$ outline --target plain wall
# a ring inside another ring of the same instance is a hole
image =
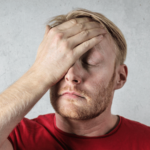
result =
[[[9,86],[22,76],[33,64],[36,56],[37,50],[43,38],[45,30],[45,22],[50,18],[54,16],[67,13],[75,8],[83,8],[102,13],[117,25],[122,31],[127,41],[128,47],[127,59],[125,63],[128,67],[128,78],[126,83],[122,89],[116,91],[113,102],[112,109],[112,114],[118,114],[127,118],[138,121],[145,124],[150,125],[150,0],[87,0],[12,0],[0,0],[0,92],[4,91]],[[54,111],[50,104],[49,90],[25,117],[30,118],[34,118],[41,114],[52,113]]]

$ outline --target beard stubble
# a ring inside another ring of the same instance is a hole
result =
[[[73,99],[67,99],[67,104],[68,102],[70,106],[68,106],[60,105],[58,101],[59,98],[57,94],[58,92],[57,84],[50,88],[50,100],[53,107],[56,112],[63,117],[66,117],[72,119],[81,120],[85,120],[94,118],[98,116],[104,112],[108,106],[111,101],[112,97],[114,80],[115,78],[115,68],[114,71],[110,81],[107,87],[104,87],[104,85],[100,86],[99,91],[96,98],[92,99],[90,97],[85,91],[83,91],[76,89],[70,89],[70,87],[65,87],[60,91],[64,91],[68,90],[71,91],[75,91],[79,93],[83,93],[81,94],[84,95],[87,101],[85,102],[87,103],[81,103],[82,105],[80,106],[75,104],[77,100]]]

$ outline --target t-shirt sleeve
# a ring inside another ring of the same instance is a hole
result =
[[[8,139],[11,143],[14,149],[15,150],[17,150],[23,147],[25,147],[25,144],[27,143],[27,139],[28,141],[30,137],[30,133],[32,133],[32,129],[33,127],[36,128],[36,122],[35,124],[33,120],[35,119],[31,120],[27,119],[28,118],[23,118],[19,124],[14,128],[10,134],[9,133]]]
[[[44,115],[33,119],[23,118],[19,124],[14,128],[8,137],[8,139],[11,143],[14,149],[15,150],[30,150],[37,149],[35,150],[48,149],[61,149],[62,146],[58,141],[54,133],[52,119],[53,121],[53,117],[51,114],[51,117],[47,117]]]
[[[17,150],[17,145],[18,145],[20,141],[19,139],[19,135],[20,131],[19,130],[20,122],[12,131],[9,135],[7,139],[11,142],[12,145],[14,150]]]

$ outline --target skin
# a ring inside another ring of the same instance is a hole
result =
[[[80,64],[78,60],[87,52],[92,48],[105,39],[102,35],[106,36],[105,35],[107,32],[97,23],[88,18],[80,18],[68,21],[56,27],[51,29],[47,26],[43,40],[39,47],[36,59],[34,63],[30,69],[19,79],[13,84],[0,94],[0,150],[13,150],[11,143],[7,139],[8,136],[15,127],[40,99],[47,91],[59,82],[61,89],[65,86],[68,87],[78,86],[78,90],[82,90],[86,91],[92,99],[96,99],[92,96],[92,92],[98,93],[91,89],[98,86],[94,83],[103,83],[103,87],[107,86],[112,74],[113,69],[110,62],[112,62],[113,58],[109,57],[110,59],[107,64],[105,60],[109,58],[104,58],[105,62],[102,68],[104,69],[99,70],[100,76],[96,78],[96,69],[92,69],[93,71],[88,72],[83,69]],[[61,116],[57,114],[56,115],[57,126],[64,131],[73,133],[77,134],[76,130],[77,131],[81,130],[84,126],[85,122],[80,121],[68,119],[68,120]],[[126,81],[127,71],[127,67],[124,65],[118,65],[116,72],[116,76],[114,82],[114,89],[118,89],[122,87]],[[105,111],[100,116],[99,120],[100,124],[100,131],[98,128],[99,134],[105,131],[107,132],[115,121],[114,117],[105,114],[109,114],[109,111]],[[87,125],[87,128],[91,128],[86,133],[83,129],[83,133],[77,132],[82,135],[89,135],[89,132],[93,133],[93,137],[95,132],[89,122]],[[104,56],[110,55],[108,50],[107,52]],[[95,123],[99,122],[98,121],[97,116],[95,119]],[[65,129],[65,125],[64,121],[68,121]],[[75,72],[76,69],[82,72]],[[71,127],[73,127],[73,131],[70,131]],[[120,80],[119,84],[115,83]],[[107,115],[108,119],[104,119]],[[75,125],[76,122],[77,128],[74,127]],[[96,79],[92,79],[93,76]],[[76,79],[79,82],[75,82]],[[107,125],[107,128],[104,126]]]
[[[52,104],[57,113],[56,114],[56,123],[57,127],[66,132],[84,136],[99,136],[108,133],[118,124],[119,120],[118,116],[111,114],[111,107],[114,94],[114,91],[122,87],[126,80],[127,74],[127,67],[124,65],[115,67],[115,62],[117,50],[116,50],[114,42],[108,33],[104,35],[104,39],[95,46],[85,54],[85,59],[84,57],[78,59],[72,67],[68,71],[64,78],[51,88],[50,95]],[[84,99],[62,96],[61,94],[67,91],[67,90],[72,91],[76,91],[84,96]],[[84,58],[89,65],[89,68],[85,67],[82,62]],[[120,83],[116,84],[118,76],[120,80]],[[86,113],[83,113],[86,107],[88,105]],[[95,114],[91,115],[94,111]],[[106,89],[106,93],[104,92]]]

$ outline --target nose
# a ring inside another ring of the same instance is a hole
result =
[[[80,64],[76,62],[68,71],[66,75],[65,76],[65,80],[68,84],[73,85],[77,85],[81,83],[82,81],[82,71],[83,73],[81,66],[80,68]]]

